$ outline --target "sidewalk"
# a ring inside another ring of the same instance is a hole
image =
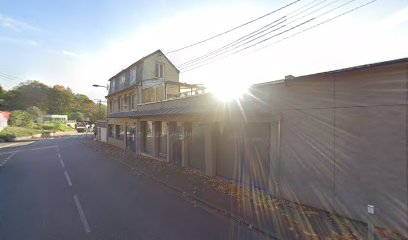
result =
[[[272,239],[344,239],[366,239],[367,225],[361,222],[338,216],[327,212],[291,202],[274,199],[268,193],[241,187],[217,177],[210,177],[194,170],[182,168],[173,164],[144,157],[137,157],[130,153],[111,145],[85,139],[84,143],[93,150],[104,153],[128,166],[137,174],[142,174],[179,192],[184,196],[192,200],[192,204],[207,207],[226,215],[256,231],[260,231],[266,234]],[[406,239],[398,234],[382,229],[376,229],[378,239]]]

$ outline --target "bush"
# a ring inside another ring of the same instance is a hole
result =
[[[8,127],[0,131],[0,138],[6,139],[10,138],[28,136],[32,136],[32,135],[41,133],[41,131],[36,129],[27,128],[21,127]]]
[[[28,112],[20,110],[15,110],[17,111],[13,111],[10,120],[11,126],[20,127],[32,127],[34,123],[33,118]]]
[[[40,124],[36,124],[34,127],[36,129],[52,132],[56,132],[60,131],[65,132],[75,131],[74,129],[70,127],[63,123],[44,123]]]

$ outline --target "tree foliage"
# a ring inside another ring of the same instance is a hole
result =
[[[39,108],[35,106],[30,106],[32,107],[28,107],[26,110],[32,117],[34,120],[35,121],[40,117],[45,114],[43,112],[40,108]]]
[[[83,113],[81,112],[72,112],[68,114],[68,119],[73,120],[80,121],[84,121],[85,119],[85,117]]]
[[[34,123],[33,118],[28,112],[21,110],[15,110],[17,111],[13,111],[11,117],[10,122],[12,126],[23,127],[29,127],[33,126]]]
[[[0,85],[0,110],[10,111],[21,110],[27,110],[33,117],[31,118],[36,119],[41,114],[57,114],[68,115],[70,120],[76,119],[79,120],[84,120],[89,119],[93,121],[102,119],[106,119],[106,106],[104,105],[97,104],[90,99],[86,95],[73,93],[71,89],[60,85],[55,85],[50,87],[38,81],[26,81],[9,91],[5,91]],[[71,115],[74,118],[70,118]]]

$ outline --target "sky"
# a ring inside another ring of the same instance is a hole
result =
[[[25,80],[38,80],[50,86],[58,84],[69,87],[76,93],[86,94],[92,99],[104,99],[107,89],[91,87],[95,84],[106,85],[109,78],[139,59],[159,49],[177,66],[221,47],[278,19],[285,22],[276,26],[274,32],[286,31],[271,38],[238,53],[234,53],[238,48],[211,60],[204,66],[187,71],[181,69],[180,82],[204,84],[209,87],[233,91],[240,86],[283,79],[286,75],[298,76],[366,64],[408,57],[408,0],[378,0],[340,17],[334,18],[354,8],[369,2],[370,0],[302,0],[295,3],[291,0],[256,0],[158,1],[106,0],[96,1],[74,0],[34,0],[30,1],[12,0],[0,0],[0,84],[8,90]],[[173,53],[168,52],[208,38],[291,3],[293,4],[241,28],[202,44]],[[316,17],[309,22],[296,26],[312,17]],[[334,19],[323,24],[319,24],[332,18]],[[250,46],[255,41],[241,47]]]

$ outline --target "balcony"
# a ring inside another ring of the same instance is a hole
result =
[[[142,82],[141,86],[142,92],[142,100],[141,104],[152,103],[157,102],[174,99],[183,98],[200,95],[206,93],[206,88],[203,86],[184,83],[170,81],[158,80],[146,80]]]

